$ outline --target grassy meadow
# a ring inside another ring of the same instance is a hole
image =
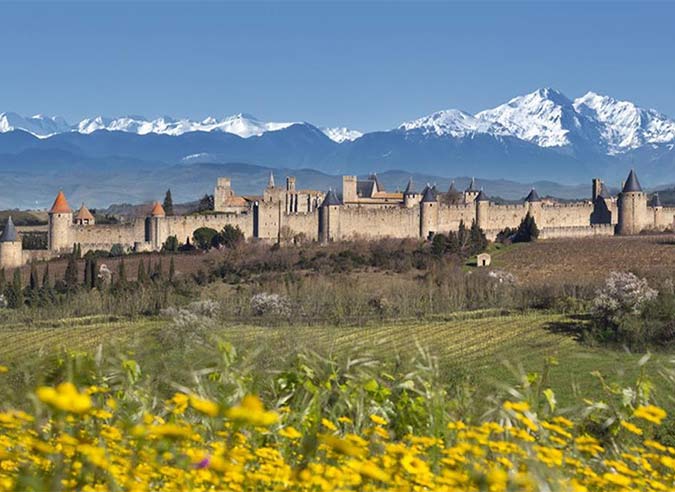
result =
[[[26,288],[24,306],[4,310],[0,325],[0,490],[448,490],[501,491],[668,490],[675,487],[675,405],[675,354],[666,338],[673,276],[673,238],[652,237],[612,241],[550,241],[491,248],[495,262],[490,270],[467,267],[464,260],[429,252],[426,246],[408,242],[276,248],[249,244],[237,250],[173,255],[141,255],[100,260],[127,278],[107,288],[58,287]],[[607,332],[595,333],[591,307],[611,268],[638,254],[632,269],[660,291],[649,318],[629,317],[625,329],[644,325],[657,343],[606,338]],[[49,264],[54,279],[67,275],[68,265],[62,260]],[[22,279],[27,285],[32,274],[25,268]],[[44,265],[33,271],[42,279]]]

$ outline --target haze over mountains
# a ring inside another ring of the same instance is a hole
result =
[[[566,184],[586,184],[596,175],[617,186],[630,167],[636,167],[643,184],[654,186],[675,182],[675,121],[656,111],[641,108],[632,103],[590,92],[573,100],[556,90],[547,88],[514,98],[502,105],[472,115],[457,109],[445,110],[405,122],[393,129],[364,133],[343,127],[319,128],[307,122],[265,122],[245,113],[223,118],[210,117],[199,121],[167,117],[152,119],[136,116],[112,118],[97,116],[70,125],[63,118],[38,115],[26,118],[15,113],[0,113],[0,168],[5,176],[25,184],[24,188],[43,188],[58,181],[63,186],[87,187],[93,193],[104,193],[116,188],[122,190],[135,189],[141,174],[156,177],[158,187],[165,188],[161,171],[183,165],[183,177],[200,183],[198,163],[239,163],[288,170],[309,168],[331,174],[381,172],[394,169],[441,177],[474,175],[486,179],[504,179],[529,183],[539,180],[555,181]],[[142,189],[135,196],[156,193],[157,189]]]

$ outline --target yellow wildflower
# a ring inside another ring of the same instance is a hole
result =
[[[61,383],[56,388],[46,387],[41,387],[37,389],[36,394],[39,400],[56,409],[78,414],[84,413],[90,410],[92,406],[91,398],[86,394],[78,392],[77,388],[71,383]]]
[[[659,407],[652,405],[644,405],[637,408],[634,412],[634,416],[655,424],[657,425],[661,424],[662,420],[668,415],[664,410]]]
[[[190,396],[190,404],[193,408],[199,412],[211,417],[216,417],[219,412],[219,405],[216,403],[209,400],[203,399],[196,396]]]
[[[270,411],[265,411],[261,401],[257,396],[247,395],[242,400],[241,405],[229,408],[225,413],[228,418],[236,422],[252,424],[253,425],[266,427],[272,425],[278,421],[279,417],[277,413]]]
[[[283,428],[279,431],[279,435],[288,439],[294,440],[299,438],[303,435],[293,427],[292,426],[288,426]]]
[[[375,414],[371,414],[369,418],[375,424],[383,426],[388,424],[387,420]]]
[[[622,420],[621,419],[620,424],[621,426],[630,432],[637,435],[642,435],[644,431],[637,426],[629,422]]]

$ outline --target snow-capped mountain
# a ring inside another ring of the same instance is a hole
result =
[[[507,129],[510,134],[523,140],[534,143],[541,147],[563,147],[574,143],[579,139],[592,142],[598,138],[598,125],[590,118],[576,110],[572,101],[560,92],[549,88],[544,88],[523,96],[517,97],[498,107],[480,112],[476,115],[477,119],[494,124],[498,124]]]
[[[330,128],[324,127],[319,129],[328,137],[335,142],[340,143],[347,141],[353,141],[363,136],[363,132],[357,130],[353,130],[345,127],[336,127]]]
[[[16,130],[23,130],[39,137],[47,137],[59,133],[70,131],[70,127],[66,121],[60,117],[50,117],[38,114],[30,117],[25,117],[13,112],[0,113],[0,133],[10,132]]]
[[[414,120],[402,123],[397,129],[404,131],[420,131],[424,134],[433,134],[439,136],[448,135],[454,137],[462,137],[472,133],[487,133],[495,135],[509,135],[508,130],[498,123],[494,123],[490,121],[477,118],[466,112],[454,109],[450,109],[433,113],[433,114]]]
[[[118,131],[130,132],[142,135],[151,133],[177,136],[188,132],[201,131],[205,132],[220,131],[237,135],[244,138],[261,135],[266,132],[280,130],[296,123],[291,122],[285,123],[260,121],[252,115],[240,113],[220,120],[210,117],[200,121],[195,121],[187,119],[176,119],[169,117],[163,117],[152,120],[148,120],[139,116],[127,116],[113,119],[100,116],[82,121],[71,129],[86,134],[99,130]]]
[[[621,101],[592,92],[574,100],[574,107],[576,111],[597,122],[600,126],[601,137],[609,154],[616,154],[640,147],[646,144],[661,144],[675,141],[675,121],[669,119],[664,115],[654,110],[643,109],[628,101]]]

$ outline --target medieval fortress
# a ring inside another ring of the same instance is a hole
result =
[[[534,217],[542,238],[624,235],[638,234],[644,230],[661,231],[675,227],[675,207],[663,207],[656,193],[650,200],[642,189],[635,173],[631,171],[618,196],[613,198],[599,179],[592,180],[592,200],[567,203],[542,200],[533,189],[522,204],[504,205],[491,203],[487,195],[472,184],[461,193],[452,187],[448,192],[457,198],[450,203],[439,201],[435,187],[427,185],[423,190],[416,191],[411,180],[404,192],[387,192],[375,174],[362,181],[353,176],[343,176],[342,199],[333,191],[298,190],[294,177],[286,177],[285,186],[276,186],[272,174],[262,196],[240,196],[235,193],[229,178],[218,178],[214,193],[214,211],[199,214],[167,216],[159,202],[155,204],[149,216],[133,218],[124,223],[99,225],[85,205],[73,212],[63,192],[59,192],[49,213],[47,250],[23,250],[20,235],[10,218],[0,237],[0,267],[16,267],[36,259],[49,259],[71,251],[76,243],[83,253],[92,250],[109,250],[115,245],[134,252],[159,251],[171,235],[183,243],[191,241],[194,231],[205,226],[220,231],[228,224],[239,228],[246,238],[277,242],[306,240],[323,242],[360,238],[430,238],[435,233],[457,230],[461,221],[468,225],[475,220],[490,240],[506,227],[516,228],[527,213]]]

